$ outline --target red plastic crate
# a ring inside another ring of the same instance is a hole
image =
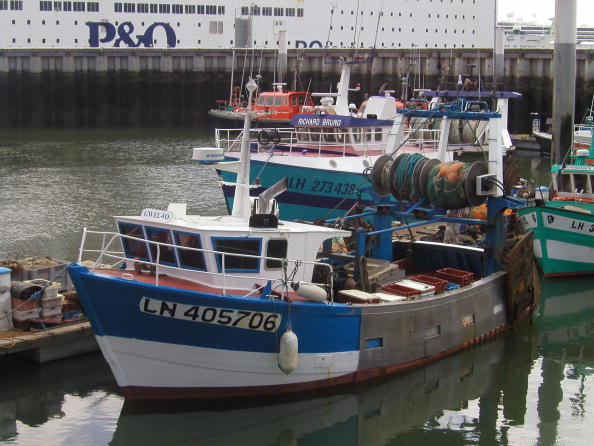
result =
[[[435,287],[435,293],[439,293],[443,292],[446,288],[448,281],[445,279],[440,278],[427,275],[419,274],[421,275],[416,275],[409,277],[409,279],[426,284],[431,285]]]
[[[407,298],[415,298],[420,296],[421,292],[418,290],[401,285],[397,283],[393,283],[389,284],[383,285],[381,287],[382,291],[406,297]]]
[[[467,285],[473,282],[473,273],[452,268],[444,268],[436,271],[436,275],[439,277],[460,285]]]

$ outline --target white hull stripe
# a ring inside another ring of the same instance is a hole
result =
[[[160,388],[173,387],[191,388],[196,387],[237,387],[283,385],[308,382],[337,377],[355,372],[359,361],[359,351],[335,353],[311,354],[299,354],[298,368],[289,375],[285,375],[278,367],[276,354],[220,350],[186,346],[108,336],[97,336],[97,340],[112,369],[119,386],[156,387]]]

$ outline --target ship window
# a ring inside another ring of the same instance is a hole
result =
[[[73,11],[85,11],[85,3],[83,2],[73,2]]]
[[[23,10],[23,1],[19,0],[17,1],[10,1],[10,9],[13,10]]]
[[[267,96],[265,99],[265,104],[266,106],[270,106],[274,105],[274,97],[270,96]]]
[[[256,101],[257,106],[258,105],[262,105],[260,106],[264,105],[264,98],[263,96],[259,96]]]
[[[158,5],[156,4],[150,4],[149,7],[150,13],[157,13],[158,9]]]
[[[265,16],[272,16],[272,7],[263,7],[262,10],[262,15]]]
[[[245,255],[256,256],[260,256],[261,246],[261,239],[257,238],[212,238],[213,250],[226,253],[224,262],[225,272],[259,272],[259,258],[251,257],[245,257]],[[216,258],[219,272],[223,272],[223,256],[217,253]]]
[[[159,13],[163,13],[168,14],[171,12],[170,5],[168,4],[159,4]]]
[[[180,266],[185,268],[202,270],[206,269],[203,252],[190,249],[183,249],[188,248],[203,249],[199,235],[179,232],[174,232],[175,244],[185,248],[176,248]]]
[[[52,11],[52,2],[50,1],[40,1],[40,10],[43,11]],[[15,3],[11,1],[11,10],[12,8],[12,4]]]
[[[63,11],[72,11],[72,5],[70,1],[64,1],[62,7],[63,5]]]
[[[122,9],[122,4],[120,3],[114,3],[114,12],[122,12],[123,8]]]
[[[124,3],[123,5],[125,14],[126,13],[134,13],[136,8],[136,5],[133,3]]]
[[[150,243],[149,246],[153,262],[156,263],[158,259],[160,264],[167,264],[175,266],[177,265],[173,246],[158,245],[155,243]],[[171,232],[169,229],[146,227],[147,239],[153,241],[153,242],[164,243],[168,245],[172,245],[172,239]]]
[[[283,98],[281,96],[278,96],[274,97],[274,104],[275,106],[279,106],[283,105]]]
[[[223,34],[223,22],[221,21],[210,21],[209,24],[209,33],[212,34]]]
[[[87,2],[87,11],[92,12],[99,12],[99,2]]]
[[[217,14],[216,13],[216,5],[206,5],[206,14],[213,15]]]
[[[284,10],[283,8],[275,7],[274,10],[274,16],[283,16],[284,14]]]
[[[304,15],[304,9],[302,8],[297,8],[297,17],[303,17]]]
[[[140,13],[148,13],[149,11],[149,5],[146,3],[142,3],[137,5],[137,12]],[[144,26],[144,23],[143,24]]]
[[[188,14],[195,14],[196,12],[196,5],[185,5],[185,13]]]
[[[289,17],[294,17],[295,15],[295,8],[285,8],[285,15]]]
[[[282,259],[287,256],[287,249],[288,243],[286,239],[270,239],[267,244],[267,248],[266,257],[272,257]],[[282,261],[278,260],[266,259],[265,265],[266,269],[278,269],[282,268]]]
[[[296,96],[291,96],[291,104],[289,105],[293,106],[297,106],[298,104],[298,97]]]
[[[138,240],[122,237],[121,239],[124,252],[127,258],[138,258],[142,260],[149,261],[147,247],[145,242]],[[118,223],[119,231],[122,235],[133,237],[137,239],[144,239],[142,228],[140,225],[125,223]]]
[[[218,6],[218,14],[220,15],[224,15],[225,13],[225,6]]]
[[[245,6],[243,7],[241,7],[241,15],[249,15],[250,11],[249,13],[249,7]]]
[[[54,11],[58,11],[58,12],[62,10],[62,2],[60,1],[54,1],[53,3],[53,7]]]

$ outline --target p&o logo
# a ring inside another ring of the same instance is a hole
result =
[[[137,34],[133,37],[134,25],[130,22],[123,22],[116,28],[112,23],[106,22],[85,22],[89,29],[89,42],[91,47],[98,47],[103,43],[109,43],[114,41],[113,47],[118,47],[122,46],[131,47],[153,47],[153,34],[156,28],[161,27],[165,32],[168,47],[172,48],[176,46],[176,35],[174,30],[168,23],[160,22],[156,22],[152,24],[145,30],[144,34]],[[100,38],[100,30],[104,30],[105,35]]]

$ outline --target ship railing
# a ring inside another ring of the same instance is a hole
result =
[[[228,289],[242,289],[235,287],[241,284],[251,283],[260,285],[244,295],[253,295],[266,285],[260,281],[271,282],[271,292],[279,289],[282,295],[285,290],[285,282],[281,276],[299,277],[299,268],[310,267],[313,271],[315,267],[326,269],[327,283],[311,282],[287,279],[286,284],[287,290],[294,284],[318,285],[326,289],[331,301],[333,297],[333,269],[331,265],[322,262],[299,260],[265,256],[224,252],[150,240],[113,232],[88,230],[85,226],[83,233],[77,263],[87,265],[91,271],[98,269],[124,269],[138,271],[147,271],[155,276],[155,285],[159,286],[161,276],[165,275],[170,276],[174,273],[178,273],[176,277],[214,288],[222,287],[222,294],[226,293]],[[248,259],[257,259],[259,263],[270,261],[280,262],[283,267],[276,270],[280,273],[278,278],[271,278],[264,275],[257,276],[237,273],[235,268],[226,266],[228,257],[238,257]],[[204,270],[181,266],[179,259],[181,250],[194,252],[202,256],[205,266]],[[132,257],[126,254],[123,249],[123,240],[128,240],[139,243],[146,244],[146,254],[151,253],[153,258]],[[161,257],[162,251],[173,249],[175,261],[175,266],[169,263],[165,264]],[[87,240],[89,236],[100,236],[100,248],[86,248],[86,244],[94,242]],[[206,255],[211,255],[212,264],[220,266],[220,271],[210,271],[205,267],[208,263]],[[210,276],[215,279],[211,282],[197,279]],[[96,259],[83,262],[83,258],[91,256]],[[122,277],[132,279],[133,275],[127,276]],[[155,250],[149,248],[150,244],[154,246]],[[220,278],[219,284],[216,278]]]
[[[406,144],[408,146],[412,146],[422,150],[437,151],[439,146],[440,133],[440,129],[418,129],[410,133],[410,129],[405,130],[405,137],[408,137]]]
[[[257,143],[255,151],[259,153],[269,153],[277,144],[282,144],[282,148],[279,152],[291,154],[300,153],[307,147],[307,153],[320,155],[330,153],[342,156],[356,154],[367,156],[372,151],[382,150],[386,143],[389,133],[372,129],[363,129],[359,134],[348,132],[334,132],[332,128],[316,130],[309,128],[257,128],[249,130],[249,139],[251,143]],[[243,129],[215,129],[215,139],[217,147],[222,148],[224,152],[233,152],[240,151]]]
[[[574,130],[575,132],[580,131],[590,131],[594,130],[594,125],[590,123],[580,123],[574,125]]]

